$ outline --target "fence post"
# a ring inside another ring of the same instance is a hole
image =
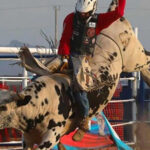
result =
[[[135,123],[135,125],[133,125],[133,130],[132,131],[134,144],[135,142],[136,144],[137,138],[135,133],[136,129],[137,113],[137,104],[136,106],[137,95],[138,83],[137,78],[138,80],[137,76],[137,72],[134,72],[132,73],[134,78],[135,78],[133,82],[132,83],[132,96],[135,100],[132,105],[132,116],[133,120]]]
[[[24,89],[27,85],[28,81],[27,76],[28,78],[28,74],[25,68],[23,68],[23,77],[26,77],[23,79],[22,86]]]

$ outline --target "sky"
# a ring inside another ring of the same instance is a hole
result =
[[[34,46],[38,45],[43,46],[49,46],[45,40],[41,35],[41,29],[48,36],[54,37],[55,30],[54,25],[55,27],[54,14],[54,6],[57,6],[59,8],[58,15],[58,39],[59,41],[62,31],[62,27],[63,21],[66,15],[71,12],[74,11],[76,0],[0,0],[0,46],[4,46],[9,44],[11,40],[16,40],[33,45]],[[125,17],[129,20],[133,27],[138,27],[139,31],[139,35],[138,37],[141,42],[146,49],[150,51],[150,41],[149,43],[150,37],[150,7],[149,0],[127,0],[125,12]],[[106,12],[107,9],[111,0],[98,0],[98,8],[97,12]],[[3,63],[0,60],[0,70]],[[6,66],[4,69],[9,70]],[[0,76],[4,71],[1,73],[0,71]]]

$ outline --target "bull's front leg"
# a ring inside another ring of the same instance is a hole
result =
[[[61,134],[60,136],[60,132],[57,132],[59,131],[55,129],[57,128],[54,128],[52,129],[48,131],[47,130],[47,134],[46,132],[45,134],[42,141],[38,146],[38,147],[34,149],[36,150],[50,150],[51,149],[59,142]]]

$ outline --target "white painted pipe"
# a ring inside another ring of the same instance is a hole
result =
[[[29,48],[30,52],[34,54],[34,53],[43,54],[52,54],[57,53],[57,49],[51,50],[53,49],[45,48]],[[19,50],[20,52],[20,47],[0,47],[0,54],[18,54]]]

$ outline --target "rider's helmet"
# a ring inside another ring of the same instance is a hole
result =
[[[76,5],[75,9],[77,13],[88,14],[89,12],[89,16],[87,16],[87,18],[85,19],[87,19],[92,16],[95,12],[97,8],[97,0],[78,0],[76,4]]]

